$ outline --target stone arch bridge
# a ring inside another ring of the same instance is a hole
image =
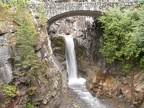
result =
[[[46,4],[47,16],[48,20],[48,24],[49,26],[55,22],[56,21],[63,18],[71,16],[77,16],[75,15],[82,16],[91,16],[96,18],[100,16],[102,12],[105,12],[109,8],[118,7],[123,8],[127,8],[134,4],[136,4],[140,1],[136,0],[94,0],[96,1],[83,2],[79,2],[69,1],[65,2],[61,1],[47,1]]]

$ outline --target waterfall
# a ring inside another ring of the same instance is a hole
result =
[[[77,75],[77,68],[76,59],[74,46],[73,37],[70,35],[65,35],[64,38],[65,38],[66,48],[66,57],[68,77],[69,83],[68,83],[70,88],[76,92],[80,97],[82,99],[87,103],[89,108],[108,108],[108,107],[102,104],[97,98],[92,96],[88,91],[86,88],[85,83],[86,80],[83,78],[78,78]]]
[[[72,82],[77,79],[77,67],[75,53],[74,45],[73,38],[72,36],[65,36],[66,50],[66,58],[67,62],[66,60],[67,68],[69,82]]]
[[[86,80],[82,78],[78,78],[77,75],[77,66],[75,52],[74,44],[73,37],[70,35],[65,35],[64,38],[65,38],[66,48],[66,61],[67,69],[69,84],[68,82],[69,85],[78,84],[84,84]]]

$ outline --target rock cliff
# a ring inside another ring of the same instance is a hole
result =
[[[20,25],[16,24],[18,23],[14,21],[12,14],[13,9],[11,7],[7,7],[7,12],[4,16],[0,17],[0,107],[3,108],[56,108],[60,105],[61,87],[62,85],[61,72],[58,66],[55,62],[53,58],[53,53],[51,49],[51,45],[48,34],[47,33],[46,26],[38,26],[37,24],[38,20],[33,16],[35,23],[38,36],[38,42],[34,49],[38,63],[42,63],[41,67],[36,70],[35,69],[32,73],[32,68],[30,68],[26,70],[21,69],[18,65],[18,61],[15,60],[15,57],[19,55],[18,50],[17,52],[16,32],[18,29]],[[0,7],[0,10],[3,9],[3,7]],[[31,12],[33,11],[28,11]]]

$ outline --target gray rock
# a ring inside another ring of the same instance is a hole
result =
[[[11,81],[12,77],[12,68],[11,64],[9,60],[11,58],[11,54],[10,47],[8,44],[8,39],[6,35],[4,35],[0,37],[0,79],[1,81],[0,82],[3,83],[7,83]]]

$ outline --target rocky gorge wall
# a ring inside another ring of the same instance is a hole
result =
[[[64,38],[61,36],[67,36],[71,35],[74,37],[77,62],[78,70],[78,75],[79,77],[83,77],[87,79],[87,87],[92,94],[97,97],[101,99],[116,99],[124,101],[127,103],[130,103],[135,106],[139,108],[143,108],[144,102],[144,75],[143,70],[133,70],[132,74],[128,74],[122,75],[122,68],[119,62],[116,62],[110,65],[107,64],[105,60],[99,52],[99,39],[102,34],[101,24],[96,22],[97,23],[93,23],[93,19],[89,17],[70,17],[56,22],[52,25],[49,31],[49,33],[51,37],[54,54],[62,66],[63,70],[65,70],[66,69],[65,64],[65,49]],[[66,77],[67,72],[63,71],[65,76]],[[129,106],[124,105],[122,107],[126,108]],[[66,82],[68,80],[66,80],[62,82]],[[117,107],[120,108],[120,106]]]
[[[17,51],[16,34],[17,29],[18,30],[19,26],[13,19],[11,15],[13,15],[8,13],[12,11],[9,7],[8,12],[5,16],[1,17],[0,15],[0,108],[56,108],[59,106],[60,102],[61,91],[62,83],[61,72],[58,66],[54,61],[53,57],[53,53],[51,49],[51,46],[48,34],[47,33],[46,26],[44,27],[39,27],[37,24],[38,21],[34,22],[37,28],[38,39],[38,43],[34,48],[35,53],[37,56],[37,60],[42,64],[41,68],[38,69],[40,70],[36,70],[32,73],[28,73],[32,69],[29,69],[26,71],[21,70],[17,65],[16,66],[17,62],[15,59],[16,56],[19,55]],[[33,16],[34,20],[36,20],[35,16]],[[0,9],[2,8],[1,6]],[[40,71],[39,73],[37,72]]]

